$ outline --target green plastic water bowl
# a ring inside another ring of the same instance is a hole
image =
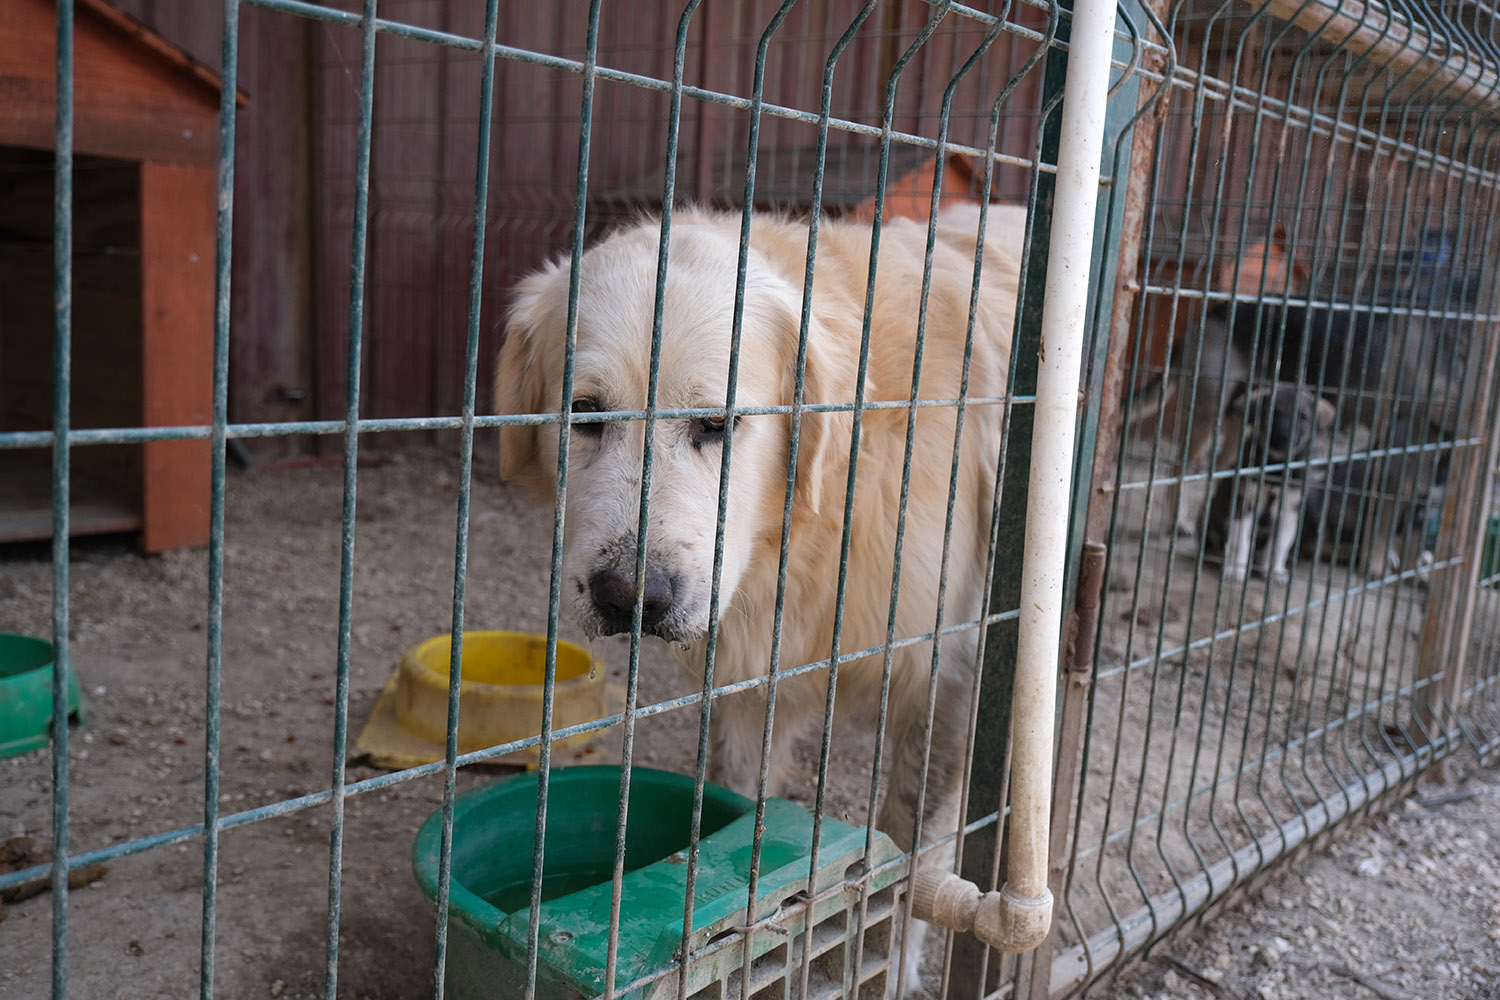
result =
[[[806,902],[813,814],[786,799],[767,800],[754,921],[773,919],[752,932],[752,993],[800,976],[808,921],[813,921],[811,979],[827,995],[882,992],[903,864],[883,865],[901,854],[888,838],[876,832],[870,859],[864,859],[865,829],[824,818],[812,902]],[[538,778],[532,771],[459,795],[455,803],[445,983],[447,996],[464,1000],[525,996]],[[617,766],[581,766],[552,771],[549,785],[538,939],[537,996],[549,1000],[594,997],[604,992],[612,912],[612,886],[621,773]],[[632,770],[617,944],[616,995],[626,1000],[676,997],[679,969],[651,978],[673,963],[681,949],[694,781],[688,776],[637,767]],[[755,803],[728,790],[705,784],[687,975],[689,998],[740,996],[744,943]],[[429,902],[437,903],[441,810],[425,821],[412,849],[416,879]],[[861,900],[857,878],[870,870],[864,924],[851,916]],[[864,949],[851,947],[855,934],[864,934]],[[852,968],[856,951],[863,952],[859,970]]]
[[[10,757],[46,746],[49,741],[53,710],[52,687],[54,652],[51,642],[30,636],[0,632],[0,758]],[[69,669],[67,682],[70,715],[81,722],[83,718],[83,701],[76,673]]]

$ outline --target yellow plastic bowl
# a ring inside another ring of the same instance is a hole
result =
[[[464,632],[460,667],[458,753],[465,753],[535,736],[540,732],[544,693],[546,637],[538,634],[503,631]],[[406,650],[357,742],[357,749],[384,767],[406,767],[443,758],[447,730],[451,636],[441,635],[426,640]],[[612,704],[622,701],[618,685],[609,683],[602,665],[579,645],[558,640],[552,723],[554,731],[610,715]],[[553,741],[553,752],[581,749],[599,735],[595,731]],[[540,750],[535,746],[498,758],[506,763],[536,763]]]

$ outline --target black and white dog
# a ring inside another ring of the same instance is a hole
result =
[[[1410,561],[1421,549],[1424,532],[1439,514],[1447,472],[1446,454],[1396,454],[1372,459],[1369,431],[1342,428],[1333,402],[1309,389],[1285,382],[1237,389],[1226,409],[1226,443],[1239,448],[1235,474],[1219,479],[1211,495],[1206,532],[1209,549],[1222,552],[1224,577],[1243,582],[1253,571],[1281,581],[1287,579],[1293,556],[1353,560],[1359,550],[1389,552],[1394,564],[1371,568],[1380,572]]]
[[[1312,454],[1330,459],[1319,468],[1236,474],[1212,491],[1204,527],[1210,543],[1225,547],[1227,574],[1245,577],[1251,564],[1282,574],[1293,551],[1327,541],[1345,558],[1341,534],[1358,533],[1361,562],[1372,575],[1403,567],[1421,548],[1412,546],[1409,513],[1431,507],[1446,478],[1446,452],[1418,451],[1417,446],[1452,440],[1463,431],[1462,402],[1474,395],[1476,367],[1467,364],[1473,324],[1433,313],[1473,308],[1483,284],[1473,271],[1456,268],[1448,243],[1431,236],[1396,305],[1281,304],[1241,297],[1208,310],[1200,333],[1177,342],[1170,369],[1145,402],[1146,413],[1173,400],[1186,419],[1187,464],[1250,468],[1303,460],[1314,437],[1359,432],[1376,457],[1336,461],[1340,448],[1314,448]],[[1265,497],[1291,490],[1301,495],[1307,487],[1318,490],[1318,509],[1335,509],[1333,520],[1313,516],[1295,544],[1301,510],[1270,527]],[[1304,284],[1307,276],[1295,268],[1280,230],[1262,266]],[[1191,534],[1200,526],[1192,513],[1179,512],[1178,529]],[[1257,540],[1275,536],[1265,559],[1256,558]],[[1239,296],[1254,292],[1242,282],[1235,286]],[[1350,492],[1360,498],[1350,511]]]
[[[1314,450],[1314,441],[1334,426],[1334,407],[1310,390],[1281,382],[1246,388],[1242,385],[1229,400],[1223,429],[1230,447],[1237,438],[1238,458],[1233,476],[1219,479],[1211,495],[1206,532],[1209,549],[1222,551],[1224,577],[1243,582],[1253,570],[1279,580],[1287,577],[1292,554],[1297,550],[1302,532],[1309,475],[1305,463]]]

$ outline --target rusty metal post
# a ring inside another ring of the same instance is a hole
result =
[[[1497,379],[1500,375],[1500,324],[1489,323],[1482,326],[1485,369],[1458,428],[1468,436],[1478,436],[1482,443],[1469,448],[1469,458],[1461,476],[1456,468],[1449,478],[1459,489],[1447,489],[1441,522],[1452,528],[1438,552],[1445,559],[1463,553],[1470,559],[1462,568],[1442,574],[1429,590],[1424,620],[1418,667],[1418,680],[1442,679],[1418,693],[1414,709],[1423,736],[1430,740],[1454,722],[1445,706],[1456,707],[1461,695],[1478,586],[1480,554],[1492,489],[1492,475],[1500,456],[1500,434],[1495,413]],[[1500,293],[1500,281],[1494,281],[1483,300],[1489,315],[1494,315]],[[1500,250],[1500,230],[1488,234],[1488,260]]]

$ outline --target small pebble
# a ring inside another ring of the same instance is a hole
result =
[[[1291,948],[1291,943],[1285,938],[1278,936],[1273,936],[1269,941],[1258,948],[1255,955],[1255,961],[1268,968],[1274,967],[1283,960]]]

